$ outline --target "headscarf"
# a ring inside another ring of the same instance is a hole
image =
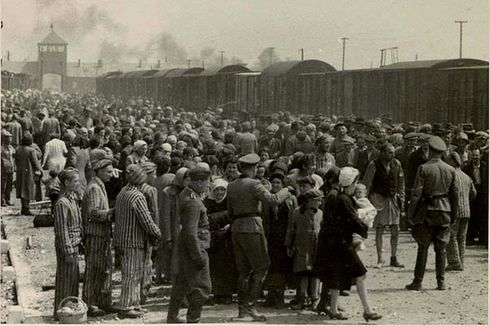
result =
[[[142,147],[148,144],[143,140],[138,140],[134,143],[133,148],[133,150],[136,152]]]
[[[182,188],[184,185],[183,183],[187,173],[189,169],[185,167],[182,167],[178,169],[175,174],[175,178],[173,179],[172,184],[178,186]]]
[[[339,185],[342,187],[347,187],[353,184],[357,179],[359,175],[359,171],[357,169],[350,167],[344,167],[340,170],[339,179]]]
[[[136,186],[140,185],[145,182],[147,178],[147,174],[145,172],[142,168],[135,164],[130,164],[127,168],[126,173],[127,171],[127,179],[129,183]]]
[[[224,188],[225,190],[226,191],[227,190],[228,182],[225,180],[221,178],[218,178],[213,181],[211,185],[211,191],[209,195],[209,198],[213,200],[217,203],[221,203],[226,197],[226,192],[225,193],[224,197],[219,201],[218,202],[214,196],[214,190],[218,188]]]

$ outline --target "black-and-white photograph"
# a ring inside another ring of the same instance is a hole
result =
[[[1,0],[1,251],[0,324],[161,324],[168,323],[293,324],[488,325],[489,84],[490,2],[484,0],[28,0]]]

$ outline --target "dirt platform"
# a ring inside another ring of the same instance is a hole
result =
[[[488,250],[482,247],[472,246],[467,248],[465,264],[465,270],[461,272],[447,272],[446,277],[449,287],[448,291],[437,291],[434,268],[434,252],[430,250],[424,286],[425,290],[418,292],[405,290],[404,286],[412,280],[416,254],[416,244],[408,233],[401,233],[399,249],[399,260],[407,267],[399,269],[388,267],[375,270],[376,256],[372,232],[366,242],[366,250],[361,252],[361,257],[368,268],[367,281],[369,300],[374,309],[384,317],[377,324],[488,324]],[[32,217],[18,216],[5,216],[1,218],[7,226],[9,241],[20,261],[28,267],[19,272],[18,277],[30,278],[32,293],[25,304],[27,309],[39,311],[44,317],[44,322],[53,323],[51,317],[53,309],[54,290],[42,291],[42,285],[54,285],[55,269],[54,237],[53,228],[33,228]],[[362,316],[362,308],[354,287],[349,297],[340,297],[340,303],[345,307],[350,319],[344,322],[333,321],[320,317],[309,311],[299,312],[287,309],[279,310],[258,308],[268,316],[268,323],[302,323],[355,324],[364,323]],[[169,299],[169,287],[160,287],[151,288],[151,296],[145,306],[149,311],[141,320],[118,320],[115,315],[108,315],[103,318],[89,319],[89,323],[164,323]],[[217,323],[230,322],[232,317],[236,316],[236,305],[218,305],[204,307],[202,323]],[[114,299],[116,303],[120,293],[120,273],[116,272],[113,278],[115,283]],[[386,259],[389,262],[389,238],[387,233],[384,238]],[[32,240],[32,249],[26,250],[26,242],[29,235]],[[293,294],[290,290],[287,296],[289,300]],[[83,271],[83,261],[81,261],[81,271]]]

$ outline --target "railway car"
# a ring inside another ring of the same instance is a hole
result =
[[[191,67],[193,68],[178,69],[174,69],[160,79],[161,87],[164,98],[164,102],[173,104],[178,107],[195,107],[195,103],[197,103],[197,94],[195,91],[197,87],[196,79],[190,77],[197,77],[204,69],[200,67]]]
[[[261,88],[260,84],[261,80],[261,72],[247,72],[245,73],[238,73],[235,75],[236,81],[236,101],[235,110],[237,111],[258,112],[260,105],[260,94],[259,92]]]
[[[236,102],[236,73],[251,72],[247,67],[240,65],[227,65],[229,66],[207,68],[198,75],[190,78],[197,78],[198,90],[198,101],[190,103],[185,103],[193,106],[185,106],[193,110],[203,110],[206,106],[216,107],[220,107],[224,110],[231,111],[234,109]]]
[[[293,112],[305,112],[306,108],[306,99],[302,90],[301,80],[299,77],[300,74],[311,73],[321,73],[334,72],[335,68],[325,62],[318,60],[306,60],[302,61],[287,61],[275,63],[266,68],[262,73],[260,79],[260,111],[275,112],[287,110]]]

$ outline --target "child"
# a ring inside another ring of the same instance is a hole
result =
[[[60,181],[58,177],[58,173],[56,169],[51,169],[49,173],[49,178],[43,180],[43,182],[46,188],[46,192],[47,198],[48,196],[52,203],[51,209],[52,207],[52,214],[53,212],[53,208],[60,194]]]
[[[370,228],[372,228],[374,219],[377,214],[377,210],[371,203],[367,197],[367,189],[365,185],[359,182],[356,186],[353,199],[356,203],[357,207],[357,213],[360,220]],[[356,251],[365,250],[364,239],[359,235],[355,233],[353,235],[353,241],[354,247]]]
[[[310,308],[315,311],[319,301],[319,288],[320,280],[312,272],[316,258],[316,252],[318,244],[318,238],[323,217],[323,213],[319,208],[322,202],[323,194],[320,190],[314,189],[310,189],[304,195],[304,203],[293,211],[289,219],[285,243],[288,255],[293,258],[293,271],[299,277],[300,281],[298,300],[298,304],[291,306],[293,310],[305,309],[308,305],[308,287],[309,289],[309,298],[311,301]]]

